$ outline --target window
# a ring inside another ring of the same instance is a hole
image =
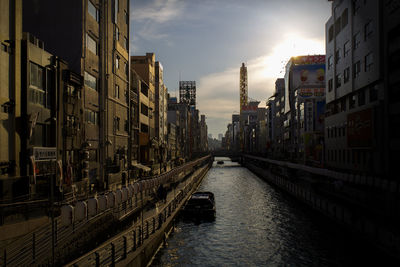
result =
[[[97,81],[96,77],[93,76],[85,71],[84,74],[85,85],[97,91],[98,90],[97,85]]]
[[[365,94],[365,90],[361,90],[358,94],[358,106],[363,106],[365,103],[365,97],[366,99]]]
[[[36,86],[38,88],[43,89],[44,87],[44,68],[34,63],[30,62],[30,85]]]
[[[140,125],[140,129],[142,133],[148,133],[148,125],[141,123]]]
[[[353,49],[356,50],[360,45],[360,34],[358,31],[353,37]]]
[[[373,56],[373,55],[374,54],[370,53],[366,55],[365,58],[365,70],[366,72],[370,71],[374,63]]]
[[[340,111],[342,112],[346,111],[346,100],[344,97],[343,100],[342,98],[340,102],[341,104]]]
[[[344,47],[344,57],[348,56],[351,48],[350,47],[350,42],[348,41],[346,42],[345,43],[343,49]]]
[[[342,76],[340,73],[336,75],[335,81],[336,85],[336,88],[339,88],[341,85]]]
[[[141,93],[145,95],[147,98],[148,96],[148,89],[142,82],[141,87]]]
[[[333,26],[334,25],[330,26],[329,31],[329,42],[332,41],[333,37]]]
[[[114,98],[120,99],[119,98],[119,85],[115,85],[114,94]]]
[[[343,12],[341,18],[342,24],[342,28],[344,28],[348,23],[348,9],[346,8]]]
[[[91,16],[98,22],[99,22],[99,12],[97,8],[93,5],[91,1],[88,1],[88,11]]]
[[[119,39],[119,29],[115,24],[115,34],[114,39],[118,41]]]
[[[125,68],[125,73],[128,78],[129,75],[129,68],[128,63],[125,62],[124,64]]]
[[[364,40],[366,40],[371,37],[371,36],[373,32],[372,25],[372,21],[370,21],[366,23],[364,27]]]
[[[335,36],[339,34],[341,30],[341,19],[340,17],[336,19],[335,24]]]
[[[124,46],[126,47],[123,47],[127,50],[129,50],[129,41],[127,37],[124,37]]]
[[[377,86],[373,86],[369,88],[369,100],[370,102],[375,101],[378,99],[378,88]]]
[[[120,129],[120,118],[116,116],[114,118],[114,126],[113,124],[114,128],[114,131],[119,131]]]
[[[124,11],[125,16],[125,20],[126,24],[130,25],[129,24],[129,16],[127,11]]]
[[[351,95],[349,99],[349,109],[351,109],[355,107],[356,97],[355,95]]]
[[[128,132],[129,130],[129,125],[128,120],[125,120],[124,127],[124,131]]]
[[[335,63],[338,64],[341,58],[341,50],[342,49],[338,48],[335,53]]]
[[[328,59],[328,69],[331,69],[333,65],[332,56],[329,56]]]
[[[359,76],[361,69],[361,65],[360,61],[357,61],[353,66],[353,77],[356,78]]]
[[[148,107],[143,103],[141,103],[141,114],[146,115],[144,116],[148,116]]]
[[[97,44],[97,42],[88,34],[86,34],[86,45],[89,51],[91,51],[93,54],[98,55]]]
[[[331,78],[328,82],[328,91],[331,92],[333,88],[333,81]]]
[[[120,58],[117,54],[116,58],[116,62],[115,63],[116,69],[119,69],[119,64]]]
[[[99,124],[99,117],[98,112],[93,111],[89,109],[85,109],[85,121],[90,124],[97,125]]]
[[[343,74],[344,78],[344,83],[347,83],[349,81],[350,73],[350,69],[348,66],[344,71],[344,76]]]

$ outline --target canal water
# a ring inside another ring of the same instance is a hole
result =
[[[224,164],[220,165],[215,162],[198,190],[214,192],[216,201],[216,220],[212,222],[203,222],[199,223],[179,220],[174,231],[169,237],[165,246],[161,248],[152,261],[151,266],[363,266],[370,265],[380,266],[384,261],[373,250],[366,248],[335,225],[321,218],[307,208],[276,188],[270,185],[246,169],[226,158],[216,158],[216,160],[224,160]]]

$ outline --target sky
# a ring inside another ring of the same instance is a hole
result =
[[[260,107],[265,106],[265,102],[273,93],[276,79],[284,76],[284,66],[291,56],[315,54],[325,54],[325,24],[331,13],[331,2],[324,0],[130,0],[131,5],[130,16],[130,43],[131,55],[143,55],[148,52],[155,52],[156,61],[160,61],[164,68],[164,81],[171,96],[179,96],[179,80],[196,80],[197,94],[196,107],[205,115],[209,133],[216,137],[221,133],[225,133],[232,114],[239,112],[239,70],[243,61],[248,67],[248,94],[250,98],[260,101]]]

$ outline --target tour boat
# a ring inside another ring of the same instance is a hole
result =
[[[213,192],[195,192],[190,198],[187,202],[183,210],[184,215],[189,218],[206,219],[214,219],[216,215],[215,200]]]

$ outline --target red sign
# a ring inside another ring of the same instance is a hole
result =
[[[325,64],[325,55],[311,55],[309,56],[302,56],[292,57],[292,60],[293,64]]]

